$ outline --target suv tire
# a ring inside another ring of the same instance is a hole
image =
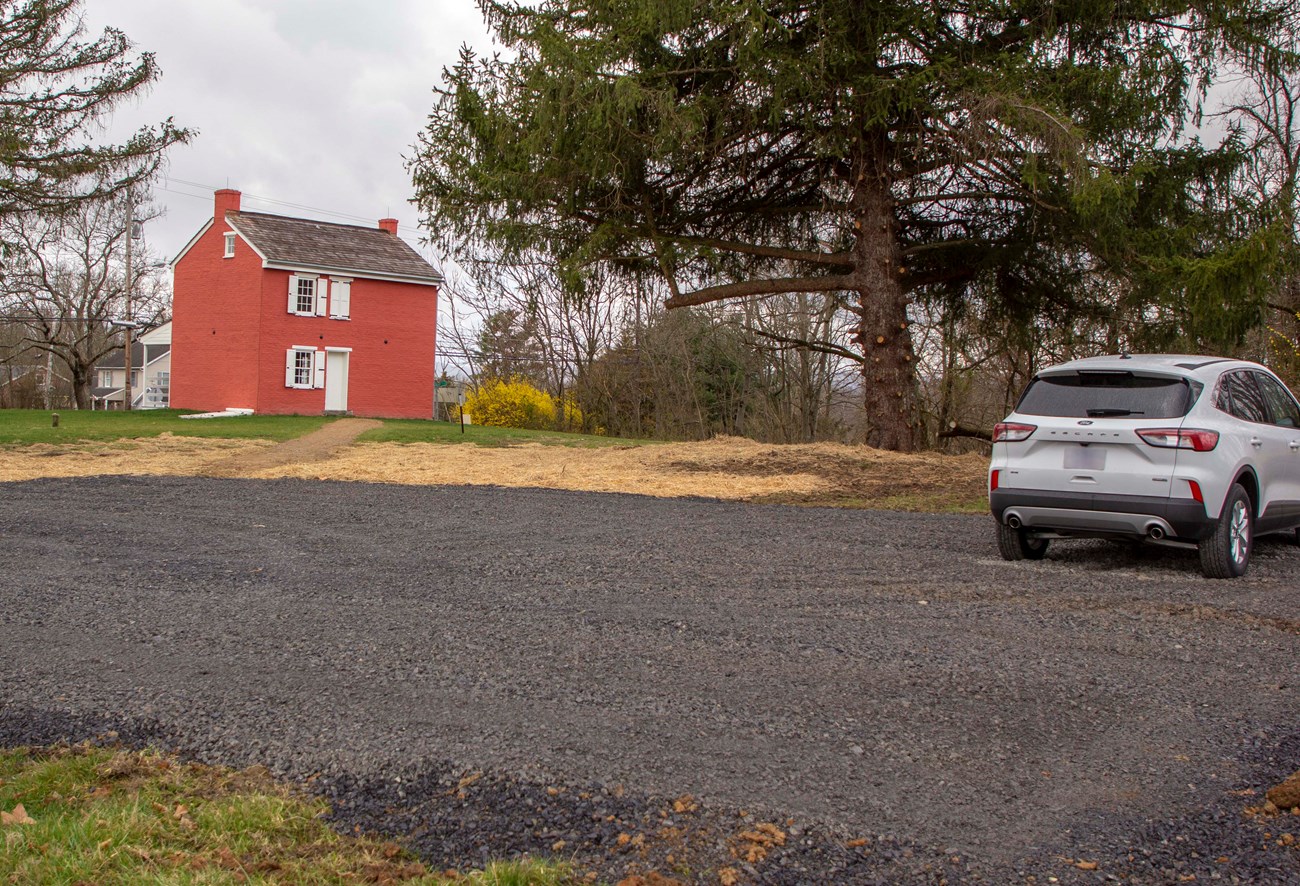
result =
[[[1250,556],[1253,546],[1253,517],[1251,500],[1245,489],[1239,484],[1234,484],[1226,498],[1214,532],[1211,536],[1198,543],[1202,570],[1206,577],[1216,579],[1236,578],[1244,575],[1248,569]]]
[[[1003,559],[1008,561],[1029,560],[1039,560],[1044,557],[1049,546],[1049,540],[1030,538],[1026,530],[1022,529],[1014,529],[998,521],[997,526],[997,539],[999,551]]]

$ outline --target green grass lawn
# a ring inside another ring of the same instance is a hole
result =
[[[483,425],[466,425],[463,432],[458,423],[421,420],[385,420],[383,427],[365,433],[358,440],[362,442],[422,443],[472,443],[483,446],[507,446],[529,443],[591,448],[596,447],[650,445],[654,441],[607,437],[581,434],[491,427]]]
[[[52,427],[52,413],[41,410],[0,410],[0,444],[22,445],[40,443],[110,442],[122,439],[157,436],[164,433],[190,437],[288,440],[307,434],[336,419],[319,416],[251,416],[205,419],[181,419],[182,410],[102,411],[59,410],[59,427]],[[382,427],[366,433],[359,439],[366,442],[427,443],[472,443],[483,446],[508,446],[526,443],[586,447],[645,445],[652,442],[576,434],[469,425],[462,432],[459,424],[426,420],[385,420]]]
[[[577,886],[578,879],[564,866],[534,861],[497,863],[454,880],[432,873],[393,842],[337,834],[321,819],[329,810],[324,802],[272,781],[263,770],[235,771],[191,764],[149,752],[116,751],[80,746],[71,748],[0,750],[0,883],[190,884],[399,882],[428,886],[453,882],[474,886]]]
[[[52,412],[40,410],[0,410],[0,444],[103,442],[172,433],[178,436],[218,438],[249,438],[281,441],[296,438],[317,429],[332,419],[319,416],[251,416],[224,418],[183,420],[181,410],[144,410],[127,412],[59,410],[59,427],[52,427]]]

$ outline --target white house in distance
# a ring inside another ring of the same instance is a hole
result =
[[[168,408],[170,400],[171,345],[172,324],[169,322],[136,338],[132,350],[132,381],[133,409]],[[123,352],[120,348],[96,365],[95,386],[92,392],[92,409],[121,409],[124,396],[125,374]]]

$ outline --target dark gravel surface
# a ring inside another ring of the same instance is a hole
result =
[[[1194,552],[1127,548],[1103,542],[1058,545],[1041,564],[998,560],[989,518],[793,508],[518,489],[405,487],[319,482],[109,477],[0,484],[0,743],[103,737],[173,748],[211,763],[262,764],[311,784],[333,800],[340,823],[402,835],[435,866],[461,866],[522,852],[571,858],[611,879],[641,868],[710,883],[724,865],[758,882],[1180,882],[1300,883],[1300,848],[1276,845],[1284,833],[1300,834],[1300,816],[1244,816],[1265,789],[1300,767],[1300,547],[1261,539],[1249,577],[1232,583],[1202,580]]]

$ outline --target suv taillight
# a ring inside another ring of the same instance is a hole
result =
[[[1019,442],[1028,439],[1037,429],[1036,425],[1008,422],[1000,422],[995,425],[992,441],[996,443],[1001,442]]]
[[[1211,451],[1216,447],[1219,440],[1219,433],[1212,430],[1192,429],[1164,428],[1162,429],[1143,429],[1135,431],[1146,443],[1154,447],[1188,449],[1200,452]]]

